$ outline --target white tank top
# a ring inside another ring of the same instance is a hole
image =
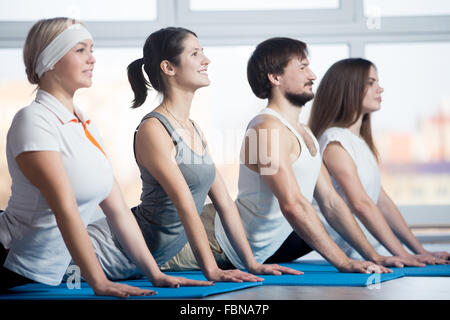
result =
[[[293,230],[281,211],[278,200],[262,179],[260,174],[251,170],[241,163],[238,184],[238,195],[235,202],[239,211],[246,234],[254,256],[257,262],[262,263],[274,254]],[[265,108],[259,113],[273,116],[280,120],[297,138],[301,147],[301,154],[292,164],[292,168],[302,193],[311,202],[321,165],[321,159],[319,151],[319,145],[313,134],[309,132],[317,151],[313,157],[300,134],[279,114],[270,108]],[[236,268],[246,268],[242,262],[229,241],[217,214],[215,220],[215,235],[221,247],[230,261]]]
[[[326,130],[319,139],[320,149],[321,156],[330,142],[339,142],[351,157],[357,169],[358,176],[365,191],[374,203],[378,202],[379,193],[381,188],[381,179],[378,164],[374,155],[364,140],[354,134],[348,128],[331,127]],[[354,259],[361,259],[360,254],[338,234],[328,223],[321,212],[320,208],[314,199],[313,204],[321,219],[327,231],[339,247],[350,257]],[[354,216],[370,244],[377,249],[379,243],[360,221]],[[339,194],[346,202],[348,206],[349,203],[341,187],[335,180],[333,176],[330,176],[334,187]]]

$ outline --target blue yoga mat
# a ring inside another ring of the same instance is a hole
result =
[[[450,265],[428,265],[424,267],[415,267],[393,268],[389,268],[395,271],[399,270],[404,273],[405,276],[410,277],[434,277],[432,276],[439,277],[446,277],[450,276]]]
[[[272,285],[295,286],[352,286],[363,287],[377,284],[382,282],[399,278],[404,275],[400,272],[385,274],[372,274],[350,273],[344,273],[332,272],[334,273],[319,272],[305,271],[304,275],[298,275],[260,276],[264,278],[263,285]]]
[[[286,263],[280,263],[280,265],[304,272],[304,274],[298,276],[292,275],[270,276],[262,276],[265,280],[262,285],[279,285],[302,286],[368,286],[402,277],[403,275],[401,270],[394,271],[393,273],[383,274],[342,273],[340,272],[333,266],[327,262],[319,260],[320,261],[309,261]]]
[[[388,267],[395,272],[393,273],[399,272],[403,273],[403,275],[407,277],[412,276],[420,276],[424,277],[429,276],[450,276],[450,265],[428,265],[424,267],[408,267],[400,268]],[[323,272],[339,272],[336,268],[324,260],[300,260],[300,261],[289,263],[284,263],[280,264],[294,269],[306,272],[306,271]]]
[[[393,272],[388,274],[372,274],[350,273],[343,273],[339,272],[333,266],[320,263],[295,263],[281,263],[279,264],[297,270],[303,271],[304,275],[257,275],[260,277],[265,279],[262,283],[262,285],[273,285],[296,286],[368,286],[402,277],[403,273],[399,270]],[[191,276],[196,271],[191,271],[187,272],[170,273],[168,274],[186,277]]]
[[[68,289],[66,283],[62,283],[58,287],[35,283],[12,288],[8,294],[0,294],[0,300],[101,300],[120,299],[120,298],[105,296],[95,296],[92,290],[86,282],[80,282],[80,289]],[[129,285],[147,289],[156,290],[158,294],[150,296],[131,296],[128,298],[133,300],[140,299],[189,299],[202,298],[211,295],[233,291],[261,285],[261,282],[251,282],[237,283],[219,282],[211,286],[170,288],[152,287],[150,282],[143,280],[130,280],[128,281],[118,281],[121,283],[125,283]],[[190,273],[185,277],[197,280],[205,280],[204,276],[200,273],[196,274]],[[181,276],[179,273],[176,274]]]
[[[210,295],[223,293],[261,285],[309,286],[368,286],[405,276],[450,276],[450,265],[442,265],[419,267],[391,268],[394,272],[387,274],[375,274],[341,273],[326,261],[322,260],[304,261],[279,264],[304,272],[304,275],[283,275],[277,276],[265,275],[259,276],[266,279],[262,282],[227,283],[219,282],[212,286],[200,287],[160,288],[152,287],[151,283],[144,279],[124,281],[119,281],[137,287],[155,290],[159,294],[152,296],[135,296],[127,299],[189,299],[202,298]],[[65,283],[55,287],[36,283],[25,285],[11,289],[8,294],[0,294],[0,300],[89,300],[120,299],[112,297],[95,296],[92,290],[86,282],[80,282],[80,289],[69,289]],[[198,280],[206,280],[201,271],[188,271],[186,272],[171,272],[167,274]]]
[[[305,272],[318,272],[337,273],[339,272],[337,268],[336,268],[325,260],[307,260],[303,261],[294,262],[286,263],[279,263],[279,265],[285,266],[293,269]]]

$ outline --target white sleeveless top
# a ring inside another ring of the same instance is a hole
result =
[[[351,157],[357,169],[359,178],[365,191],[374,203],[377,203],[381,185],[380,171],[375,157],[364,140],[352,133],[349,129],[345,128],[332,127],[326,130],[319,139],[321,157],[329,143],[338,141]],[[321,219],[327,231],[340,248],[351,258],[360,258],[359,253],[353,248],[329,225],[321,212],[315,199],[313,204]],[[372,246],[377,247],[379,243],[355,216],[356,219],[369,242]],[[334,187],[339,194],[349,206],[349,203],[342,189],[331,175],[331,179]]]
[[[275,253],[293,230],[281,211],[278,200],[272,192],[264,182],[260,174],[251,170],[241,163],[238,184],[238,195],[235,202],[239,211],[246,234],[254,256],[257,262],[262,263]],[[315,156],[311,156],[310,152],[300,134],[280,115],[272,109],[266,108],[259,113],[277,117],[297,138],[301,147],[300,156],[292,164],[292,168],[302,193],[311,202],[321,165],[321,160],[318,143],[313,134],[309,133],[316,147],[317,152]],[[215,217],[215,234],[219,244],[232,264],[237,268],[246,268],[242,262],[229,241],[227,237],[218,215]]]

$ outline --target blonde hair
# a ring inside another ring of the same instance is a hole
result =
[[[72,18],[58,17],[57,18],[45,19],[40,20],[34,24],[28,33],[24,46],[23,52],[23,56],[27,78],[30,83],[39,85],[39,78],[36,72],[36,66],[38,58],[41,53],[50,43],[55,38],[72,24],[82,23]]]

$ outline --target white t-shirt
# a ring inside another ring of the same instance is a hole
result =
[[[375,157],[364,140],[352,133],[349,129],[345,128],[332,127],[326,130],[319,139],[320,150],[321,156],[330,142],[339,142],[351,157],[357,169],[359,178],[365,191],[374,203],[377,203],[381,185],[380,171]],[[345,241],[328,223],[324,217],[315,199],[314,198],[313,204],[316,210],[319,214],[326,229],[332,238],[343,251],[351,258],[361,258],[358,252]],[[355,215],[356,219],[370,244],[375,248],[379,246],[378,242],[359,220]],[[331,175],[331,179],[334,187],[339,194],[346,202],[348,206],[349,203],[342,189]]]
[[[86,226],[98,217],[98,204],[109,195],[113,184],[113,175],[111,166],[105,155],[87,137],[82,125],[71,112],[54,97],[43,90],[38,90],[35,100],[28,106],[17,111],[7,135],[7,160],[10,174],[12,178],[11,195],[5,212],[0,215],[0,240],[5,248],[10,248],[4,267],[35,281],[51,285],[59,285],[71,260],[70,254],[66,247],[61,234],[57,226],[55,217],[40,191],[30,183],[19,168],[15,157],[26,151],[55,151],[59,152],[71,184],[82,220]],[[104,150],[102,141],[97,130],[85,117],[79,109],[75,108],[76,115],[87,127],[92,136]]]
[[[251,170],[242,163],[240,169],[238,187],[238,195],[235,202],[240,214],[247,238],[256,261],[260,263],[264,262],[276,252],[293,230],[291,226],[281,211],[279,203],[277,198],[264,182],[260,174]],[[318,143],[313,134],[309,133],[316,147],[316,153],[313,157],[300,134],[280,115],[270,108],[262,109],[261,114],[268,114],[278,118],[284,125],[292,131],[298,140],[301,147],[301,154],[292,164],[293,171],[302,193],[308,201],[312,201],[314,191],[321,165],[321,160]],[[218,215],[215,216],[215,231],[216,239],[230,261],[235,267],[243,269],[245,267],[227,237]]]

